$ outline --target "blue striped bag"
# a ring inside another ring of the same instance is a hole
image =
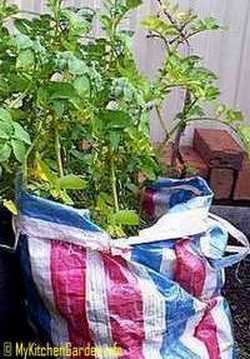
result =
[[[229,223],[208,213],[213,195],[205,181],[200,178],[193,178],[185,180],[160,179],[148,192],[147,205],[152,204],[151,212],[158,220],[152,227],[142,231],[135,237],[113,240],[100,228],[91,221],[88,211],[79,210],[34,196],[23,191],[18,194],[17,198],[19,213],[15,221],[16,236],[17,241],[16,245],[22,268],[22,273],[26,287],[26,300],[29,317],[40,337],[52,346],[60,347],[60,358],[69,358],[166,359],[229,359],[237,357],[233,335],[229,307],[221,292],[224,282],[224,268],[241,260],[249,253],[249,245],[246,237]],[[229,232],[240,242],[240,246],[227,246]],[[226,256],[225,251],[235,252]]]

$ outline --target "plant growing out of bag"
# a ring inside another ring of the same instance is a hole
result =
[[[149,108],[147,98],[151,89],[148,83],[138,72],[131,48],[133,33],[123,29],[121,23],[128,13],[141,4],[141,0],[105,1],[105,12],[98,16],[92,8],[64,7],[61,0],[48,0],[49,12],[41,15],[37,14],[31,19],[25,18],[16,7],[2,3],[0,10],[0,58],[0,137],[1,197],[9,208],[13,210],[13,203],[5,200],[13,198],[13,179],[17,170],[21,165],[25,182],[28,186],[28,190],[38,195],[82,208],[89,208],[96,222],[102,226],[114,236],[122,236],[131,228],[136,228],[139,224],[139,206],[137,193],[140,186],[140,178],[154,180],[159,171],[149,134]],[[93,36],[94,21],[99,21],[103,30],[102,36]],[[9,20],[14,22],[14,32],[7,29]]]
[[[149,32],[148,37],[158,40],[164,46],[165,52],[164,59],[154,84],[155,98],[154,102],[156,111],[162,127],[165,132],[165,139],[164,143],[173,142],[172,161],[171,165],[176,168],[177,160],[184,166],[184,175],[186,168],[179,149],[182,136],[187,126],[191,123],[197,121],[213,121],[225,124],[238,134],[242,141],[245,145],[248,152],[250,152],[250,128],[243,123],[243,115],[239,110],[229,107],[219,102],[220,91],[216,83],[217,76],[203,65],[202,58],[192,53],[191,48],[192,40],[200,34],[207,31],[217,31],[222,29],[215,18],[209,17],[201,19],[192,9],[184,10],[179,7],[178,3],[166,0],[155,0],[158,6],[157,14],[146,17],[143,21],[143,25]],[[180,89],[183,95],[183,102],[181,108],[172,121],[169,121],[170,126],[165,125],[167,121],[163,121],[162,111],[165,101],[175,89]],[[210,114],[205,108],[211,109]]]
[[[164,41],[167,49],[166,61],[158,79],[152,84],[138,72],[131,45],[134,34],[124,28],[124,18],[141,4],[143,0],[104,0],[105,10],[99,14],[89,7],[64,7],[62,0],[48,0],[48,13],[34,15],[30,18],[5,1],[0,3],[0,186],[0,200],[15,213],[13,180],[20,167],[28,190],[37,195],[80,208],[89,208],[94,222],[101,226],[114,237],[129,235],[145,225],[142,217],[138,193],[144,181],[154,181],[162,171],[150,140],[149,125],[150,112],[153,104],[159,110],[163,100],[173,87],[183,87],[187,93],[184,109],[176,118],[176,128],[181,134],[188,122],[201,114],[202,103],[217,97],[218,91],[213,82],[216,77],[201,66],[199,58],[192,56],[183,57],[178,50],[181,43],[189,41],[182,36],[188,36],[187,27],[196,27],[196,32],[218,27],[214,20],[199,20],[191,13],[180,15],[177,8],[171,10],[170,20],[163,21],[160,17],[151,16],[144,21],[145,26],[155,35]],[[241,117],[239,112],[221,107],[220,116],[233,126]],[[96,35],[94,29],[96,22],[102,27],[101,35]],[[167,2],[162,9],[162,13],[169,14]],[[248,133],[249,129],[241,125],[241,129]],[[12,21],[12,31],[8,27]]]

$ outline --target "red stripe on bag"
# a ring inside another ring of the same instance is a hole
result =
[[[68,324],[69,336],[72,347],[93,347],[93,343],[91,339],[91,335],[86,314],[86,293],[85,289],[86,275],[86,250],[70,244],[53,241],[52,243],[51,258],[51,272],[55,303],[59,313],[64,317]],[[95,357],[88,355],[86,348],[86,357],[83,352],[78,358],[82,359]]]
[[[205,282],[206,273],[206,269],[205,264],[202,259],[202,258],[194,254],[190,248],[190,239],[186,240],[183,240],[177,243],[175,247],[176,255],[175,280],[189,293],[198,298],[202,295]]]
[[[214,307],[216,304],[216,300],[212,300],[210,303],[209,307],[206,311],[200,323],[196,328],[194,336],[203,342],[206,346],[209,354],[209,358],[212,359],[221,359],[219,345],[217,338],[217,329],[216,324],[211,313],[211,311]]]
[[[107,279],[107,296],[111,327],[113,340],[122,351],[124,353],[118,358],[123,359],[143,359],[143,343],[145,339],[143,309],[143,301],[141,292],[136,278],[132,273],[124,259],[118,256],[112,258],[107,255],[103,255],[104,262]]]

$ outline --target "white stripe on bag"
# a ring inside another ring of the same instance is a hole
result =
[[[162,258],[160,270],[160,273],[164,275],[167,275],[168,278],[172,279],[174,278],[176,262],[176,254],[174,249],[166,248],[166,247],[162,249]]]
[[[67,225],[59,224],[29,217],[27,216],[21,215],[16,218],[15,228],[16,227],[18,233],[24,233],[31,237],[34,237],[42,239],[58,240],[67,242],[68,243],[72,243],[83,247],[87,247],[98,250],[107,250],[110,246],[109,244],[110,238],[108,234],[104,232],[96,232],[85,230]]]
[[[144,322],[145,340],[143,344],[143,352],[145,359],[162,359],[160,351],[164,335],[167,329],[166,326],[166,301],[164,297],[158,290],[144,267],[138,264],[129,263],[129,267],[131,272],[136,274],[139,285],[141,291],[143,303],[143,314]]]
[[[51,278],[51,270],[50,266],[51,258],[50,254],[51,252],[51,244],[49,240],[39,239],[33,237],[28,239],[31,265],[33,278],[39,292],[41,298],[44,302],[45,307],[46,307],[50,314],[51,320],[51,335],[53,344],[59,346],[64,345],[69,342],[69,335],[68,330],[67,323],[61,315],[57,312],[54,299],[53,292],[54,294]]]
[[[233,358],[233,354],[234,340],[232,332],[232,324],[231,324],[227,314],[226,314],[224,306],[225,300],[223,297],[219,297],[217,298],[216,299],[217,303],[211,311],[211,314],[215,323],[216,327],[217,339],[219,345],[220,355],[221,359],[229,359]]]
[[[202,341],[195,337],[195,330],[197,326],[201,320],[204,315],[204,308],[205,310],[206,306],[204,303],[196,301],[197,304],[195,310],[196,310],[196,314],[192,315],[192,316],[187,322],[185,330],[183,334],[180,338],[180,342],[192,352],[196,355],[201,359],[208,359],[210,358],[206,345]]]
[[[103,355],[98,355],[98,358],[103,359],[116,359],[116,357],[104,349],[107,348],[112,348],[114,344],[112,336],[109,312],[108,307],[106,283],[104,264],[101,256],[98,252],[87,249],[86,286],[86,311],[90,329],[92,331],[94,338],[94,345],[99,348],[103,348]]]

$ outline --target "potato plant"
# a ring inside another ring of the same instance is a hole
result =
[[[194,38],[207,31],[218,31],[222,30],[216,19],[211,17],[205,18],[200,18],[192,9],[184,10],[177,3],[167,0],[155,0],[158,7],[157,13],[146,17],[143,21],[143,25],[149,32],[148,36],[155,41],[160,41],[165,50],[164,58],[160,69],[153,85],[155,93],[154,105],[161,124],[165,132],[165,139],[164,143],[173,142],[173,148],[172,167],[176,166],[177,160],[185,166],[179,148],[181,138],[187,126],[191,123],[197,121],[213,121],[218,122],[230,127],[233,131],[237,133],[245,145],[248,152],[250,153],[250,127],[243,123],[243,114],[237,109],[231,108],[219,102],[220,91],[216,82],[217,76],[203,65],[203,59],[192,52],[190,44]],[[174,118],[169,121],[165,121],[162,116],[162,110],[165,101],[175,88],[179,88],[184,93],[182,106]],[[171,124],[166,127],[166,122]],[[205,110],[209,108],[210,112]]]
[[[36,14],[30,20],[14,6],[9,5],[5,2],[0,4],[0,138],[1,196],[7,206],[12,204],[8,202],[13,196],[13,179],[17,171],[21,167],[24,181],[30,191],[36,194],[78,207],[89,208],[94,220],[110,232],[112,236],[122,236],[139,226],[139,207],[137,194],[140,186],[140,178],[154,180],[159,172],[155,154],[150,142],[149,131],[149,100],[150,86],[145,78],[138,72],[131,48],[132,33],[123,28],[121,24],[127,14],[141,4],[141,0],[105,0],[105,12],[98,14],[91,8],[64,7],[61,0],[48,0],[49,11],[45,14]],[[93,21],[100,21],[103,31],[100,36],[93,36]],[[9,29],[8,22],[13,21],[14,31]]]

